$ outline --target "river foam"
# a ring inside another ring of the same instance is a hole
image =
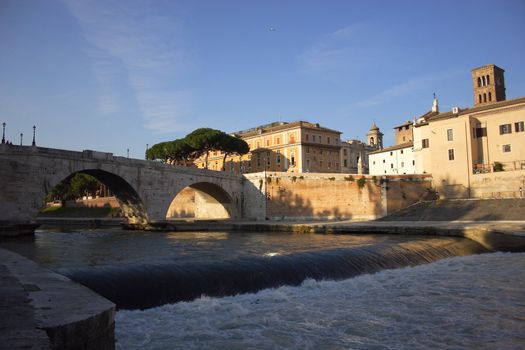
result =
[[[340,281],[321,281],[307,280],[297,287],[285,286],[274,289],[266,289],[256,293],[219,298],[203,297],[190,302],[182,302],[145,310],[119,311],[116,316],[117,348],[122,349],[436,349],[524,349],[525,340],[525,253],[491,253],[471,256],[450,258],[425,265],[383,271]]]

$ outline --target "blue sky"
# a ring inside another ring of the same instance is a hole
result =
[[[231,132],[275,121],[308,120],[343,132],[343,139],[363,138],[374,120],[385,134],[385,146],[393,143],[393,127],[430,109],[434,91],[438,97],[441,110],[472,106],[471,69],[492,62],[505,69],[507,99],[525,96],[525,1],[402,1],[230,0],[147,1],[0,0],[0,121],[7,123],[6,137],[14,143],[19,143],[20,133],[24,133],[24,143],[30,142],[33,124],[37,126],[37,143],[41,146],[76,150],[91,149],[125,155],[128,148],[132,157],[142,158],[147,144],[179,138],[199,127],[211,127]]]

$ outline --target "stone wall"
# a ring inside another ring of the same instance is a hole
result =
[[[180,218],[191,218],[195,217],[195,190],[189,187],[184,189],[175,197],[168,210],[167,219]]]
[[[525,170],[518,170],[514,171],[505,171],[471,175],[471,198],[516,198],[525,196]],[[522,189],[520,193],[520,188]]]
[[[385,189],[387,193],[386,196],[386,201],[387,213],[392,213],[407,207],[412,204],[424,200],[431,200],[436,199],[434,190],[431,187],[431,182],[432,178],[428,176],[399,175],[397,176],[388,176],[388,181]]]

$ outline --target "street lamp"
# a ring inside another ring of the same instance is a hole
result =
[[[127,158],[129,158],[129,147],[127,150]]]
[[[4,122],[2,123],[3,127],[3,133],[2,137],[1,144],[5,144],[5,131],[6,123]]]
[[[33,126],[33,135],[32,146],[35,146],[36,144],[35,140],[36,126]]]
[[[22,146],[23,142],[23,133],[20,133],[20,146]]]

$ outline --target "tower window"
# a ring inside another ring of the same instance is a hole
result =
[[[370,139],[370,145],[373,146],[374,146],[374,139],[372,136]]]
[[[488,74],[486,77],[487,85],[490,85],[490,77]]]
[[[481,87],[481,79],[479,76],[477,79],[477,83],[478,87]]]
[[[482,85],[485,86],[486,86],[486,79],[484,75],[482,78]]]
[[[487,96],[485,92],[483,95],[483,102],[487,102]]]
[[[479,103],[482,103],[482,98],[481,94],[478,95],[479,99]]]
[[[491,101],[492,97],[491,96],[491,92],[488,93],[488,97],[489,103]]]

